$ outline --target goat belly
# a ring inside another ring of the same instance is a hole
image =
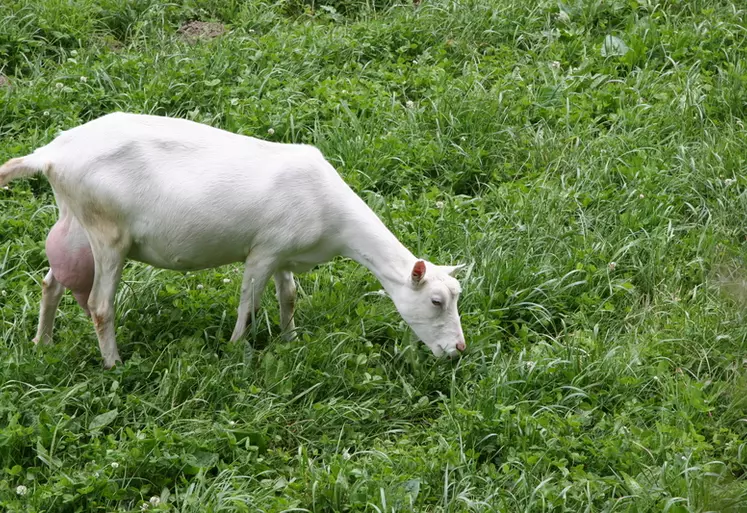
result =
[[[248,248],[239,246],[226,242],[214,241],[202,241],[198,242],[193,240],[191,244],[184,244],[183,241],[175,242],[162,239],[160,240],[136,239],[133,243],[127,257],[159,268],[181,271],[196,271],[244,261],[248,253]]]

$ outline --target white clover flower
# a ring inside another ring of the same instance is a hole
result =
[[[55,85],[56,88],[58,89],[62,89],[64,87],[63,83],[59,82],[58,81]]]
[[[49,111],[44,111],[43,114],[44,116],[48,116],[50,115]]]
[[[616,267],[616,262],[610,262],[608,265],[609,270],[614,271]]]
[[[561,65],[559,61],[554,61],[549,65],[554,69],[560,69]]]
[[[140,510],[142,511],[146,511],[149,509],[150,505],[148,502],[145,502],[141,505]]]
[[[22,485],[18,485],[16,489],[16,494],[22,496],[26,495],[28,490],[26,486]]]
[[[116,462],[112,462],[110,465],[112,469],[117,469],[119,467],[119,463],[115,461]]]
[[[643,199],[645,197],[643,193],[639,194],[639,199]]]
[[[275,134],[275,130],[273,128],[269,128],[267,132],[269,135],[273,135]]]
[[[229,420],[229,425],[231,426],[235,426],[236,424],[236,422],[232,420],[230,422]]]
[[[227,284],[230,283],[231,280],[228,278],[224,278],[223,281],[223,283]]]
[[[80,80],[81,82],[86,83],[88,79],[86,78],[88,77],[82,76],[81,75]]]
[[[406,107],[411,109],[412,108],[414,107],[414,102],[410,100],[409,99],[406,103]]]
[[[435,207],[438,209],[442,209],[444,206],[444,202],[442,201],[438,201],[435,203]]]
[[[152,496],[149,501],[152,506],[157,507],[160,503],[160,497],[156,496]]]
[[[201,284],[198,284],[196,287],[197,290],[201,290],[205,287]]]

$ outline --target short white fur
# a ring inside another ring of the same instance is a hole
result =
[[[60,210],[60,220],[69,222],[72,237],[81,238],[81,230],[90,244],[96,268],[88,304],[106,368],[112,367],[120,358],[115,337],[114,298],[126,258],[161,268],[182,271],[212,268],[236,262],[245,262],[237,319],[231,341],[242,337],[252,312],[260,307],[260,298],[270,278],[274,277],[285,338],[294,337],[293,315],[296,291],[292,272],[302,272],[342,254],[367,267],[383,285],[403,318],[435,355],[454,355],[466,348],[457,304],[461,289],[453,273],[462,266],[438,266],[415,257],[352,190],[317,149],[308,145],[275,143],[241,135],[183,119],[114,112],[64,132],[54,140],[25,157],[12,159],[0,168],[0,187],[13,179],[41,172],[48,178]],[[51,341],[55,311],[64,290],[50,270],[45,279],[36,341]]]

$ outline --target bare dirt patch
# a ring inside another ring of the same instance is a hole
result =
[[[192,43],[200,39],[204,39],[208,40],[216,38],[222,35],[227,31],[223,24],[216,22],[210,22],[196,21],[196,20],[184,24],[177,30],[183,39],[191,43]]]

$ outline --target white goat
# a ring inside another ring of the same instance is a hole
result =
[[[44,278],[37,335],[33,342],[51,343],[55,313],[65,288],[71,289],[79,303],[92,318],[106,369],[120,360],[115,337],[114,312],[115,293],[127,257],[160,268],[183,271],[211,268],[237,262],[245,262],[238,315],[231,341],[237,341],[245,331],[251,313],[258,310],[263,289],[274,275],[284,337],[294,337],[293,315],[296,292],[292,272],[303,272],[340,254],[353,259],[369,269],[377,277],[408,324],[435,355],[455,355],[466,348],[457,305],[461,285],[452,275],[460,266],[438,266],[414,257],[350,188],[316,148],[307,145],[272,143],[182,119],[114,112],[67,131],[26,157],[12,159],[0,167],[0,187],[13,179],[42,172],[51,184],[61,214],[45,243],[51,271]]]

